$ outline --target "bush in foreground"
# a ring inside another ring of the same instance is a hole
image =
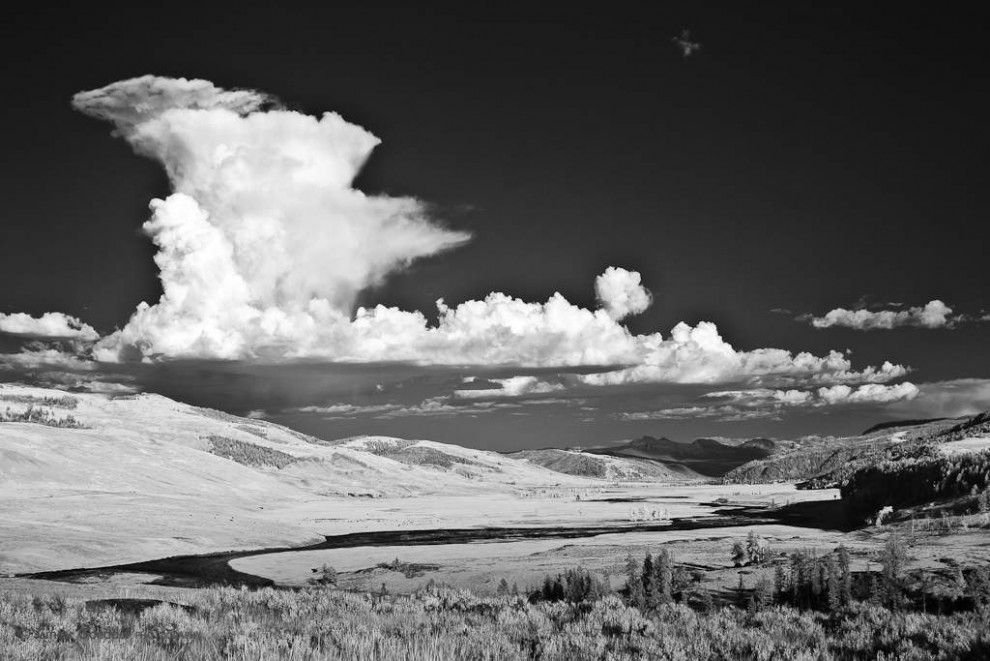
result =
[[[62,659],[342,659],[366,660],[391,659],[533,659],[578,661],[588,659],[981,659],[990,657],[986,615],[970,612],[943,616],[893,612],[877,606],[855,604],[841,615],[802,611],[782,605],[751,613],[730,607],[700,614],[682,604],[664,604],[647,615],[611,594],[592,601],[531,602],[520,596],[481,597],[448,588],[432,588],[409,596],[381,597],[323,589],[294,592],[265,589],[253,592],[218,588],[185,592],[189,609],[163,604],[134,615],[105,607],[94,608],[79,600],[0,594],[0,658],[7,660]]]

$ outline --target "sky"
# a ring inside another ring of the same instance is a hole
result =
[[[793,3],[623,2],[562,10],[522,3],[363,3],[317,7],[201,5],[64,10],[16,9],[0,28],[5,93],[0,138],[4,216],[0,258],[0,379],[120,393],[147,390],[188,402],[270,419],[328,439],[367,433],[423,438],[494,449],[600,445],[647,434],[675,438],[850,434],[887,420],[967,415],[990,408],[990,305],[981,232],[990,206],[986,189],[989,98],[981,81],[989,53],[976,16],[959,6],[864,3]]]

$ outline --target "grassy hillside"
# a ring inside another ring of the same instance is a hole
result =
[[[767,439],[753,439],[735,443],[729,443],[722,440],[703,438],[687,443],[676,442],[664,437],[658,438],[646,436],[622,444],[601,448],[587,449],[589,453],[630,459],[645,460],[660,464],[672,471],[693,474],[699,474],[710,477],[719,477],[739,466],[748,462],[766,457],[772,453],[776,446],[774,441]]]
[[[508,455],[561,473],[607,480],[680,481],[687,479],[701,479],[701,475],[682,466],[669,466],[661,462],[631,458],[602,455],[561,449],[543,449],[515,452]]]
[[[674,481],[680,478],[660,470],[634,470],[627,461],[572,452],[573,461],[602,464],[601,470],[573,472],[571,467],[429,441],[364,436],[328,442],[267,422],[191,406],[152,394],[117,397],[4,384],[0,385],[0,573],[110,564],[200,552],[312,543],[341,520],[351,516],[353,499],[404,498],[415,496],[465,497],[491,493],[511,497],[539,488],[596,489],[605,480],[629,479]],[[461,525],[470,511],[462,507]]]
[[[820,487],[840,484],[854,470],[862,465],[882,460],[893,448],[910,448],[922,445],[943,443],[958,439],[958,426],[966,424],[967,419],[940,419],[924,422],[912,421],[899,425],[887,424],[874,427],[861,435],[849,437],[808,437],[791,442],[787,445],[781,444],[776,452],[764,458],[746,463],[728,472],[723,478],[725,482],[748,483],[762,483],[778,481],[809,481],[809,486]]]
[[[842,497],[852,516],[871,516],[884,507],[900,508],[941,501],[965,501],[962,508],[977,511],[990,511],[990,414],[985,413],[960,423],[928,440],[890,448],[884,453],[856,459],[840,471],[833,473],[836,479],[841,478]]]

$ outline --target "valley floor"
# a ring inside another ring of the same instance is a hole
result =
[[[623,484],[588,488],[541,487],[520,495],[438,496],[390,499],[357,498],[316,500],[269,513],[284,525],[296,527],[311,539],[349,534],[382,532],[383,541],[341,548],[263,552],[234,559],[229,564],[236,571],[272,581],[276,586],[297,587],[308,585],[325,564],[335,568],[341,589],[409,594],[426,586],[431,580],[482,594],[494,593],[502,580],[525,591],[539,584],[545,577],[579,565],[605,578],[615,590],[623,586],[626,557],[642,557],[666,547],[686,569],[702,573],[708,590],[729,595],[741,579],[750,586],[768,569],[735,567],[729,555],[732,545],[754,531],[767,542],[775,555],[810,549],[824,555],[842,543],[851,551],[854,572],[876,567],[876,557],[890,529],[872,527],[846,532],[812,519],[796,525],[769,522],[762,509],[774,505],[839,505],[834,490],[800,491],[789,485],[680,485]],[[912,545],[911,566],[946,570],[954,566],[990,562],[990,536],[985,528],[945,535],[904,530]],[[121,570],[72,576],[73,585],[31,581],[32,589],[77,591],[85,587],[93,594],[117,594],[170,577],[152,573],[137,573]],[[438,543],[446,529],[516,529],[516,535],[469,542]],[[436,530],[435,538],[410,544],[394,541],[415,531]],[[593,527],[597,534],[564,538],[543,536]],[[754,516],[751,523],[734,519],[728,527],[721,525],[741,507]],[[0,579],[0,589],[30,589],[23,579]],[[133,550],[124,548],[121,555],[131,561]],[[691,523],[692,529],[675,529],[678,523]],[[534,538],[526,538],[518,530],[532,530]],[[52,569],[70,569],[81,565],[63,564]]]

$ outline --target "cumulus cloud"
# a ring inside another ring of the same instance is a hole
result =
[[[565,386],[560,383],[550,383],[533,376],[516,376],[502,379],[489,379],[490,384],[498,384],[498,388],[483,388],[461,389],[455,390],[453,396],[458,399],[464,400],[517,398],[523,396],[544,394],[564,390]]]
[[[544,302],[527,302],[499,292],[452,306],[438,299],[436,324],[420,312],[382,306],[353,309],[358,294],[414,261],[463,244],[469,235],[437,225],[416,199],[366,195],[351,186],[379,138],[331,112],[318,118],[283,109],[272,97],[252,91],[222,89],[206,81],[144,76],[75,95],[73,105],[83,113],[113,123],[116,132],[139,153],[163,164],[174,191],[167,199],[151,201],[152,216],[143,227],[156,245],[163,295],[155,304],[141,303],[125,327],[100,341],[92,354],[99,361],[169,358],[280,360],[304,358],[338,362],[404,361],[424,365],[467,365],[564,368],[598,366],[607,370],[575,379],[586,386],[660,382],[688,383],[755,382],[762,384],[812,383],[825,385],[885,382],[906,374],[906,368],[891,364],[855,370],[846,356],[835,351],[824,357],[769,348],[740,352],[723,340],[713,323],[677,324],[667,339],[659,333],[633,335],[620,321],[647,309],[652,299],[637,272],[611,266],[594,281],[598,309],[576,307],[557,292]],[[525,376],[503,382],[489,397],[517,396],[549,387]]]
[[[953,314],[953,310],[940,300],[935,299],[925,305],[901,310],[883,310],[873,311],[865,309],[855,309],[835,308],[819,318],[811,315],[803,315],[798,319],[808,321],[816,328],[844,327],[859,330],[888,330],[900,327],[916,327],[929,329],[953,327],[964,318]]]
[[[0,333],[29,337],[56,339],[69,339],[87,341],[96,341],[99,337],[98,333],[90,326],[84,323],[77,318],[57,312],[48,312],[38,317],[34,317],[25,313],[0,314]]]
[[[620,320],[628,316],[642,313],[650,306],[652,299],[650,294],[641,283],[641,275],[637,272],[631,272],[622,268],[611,266],[596,278],[595,285],[596,296],[602,307],[613,319]]]
[[[731,404],[725,404],[716,406],[693,406],[671,407],[654,410],[625,412],[621,413],[618,417],[623,420],[632,422],[678,420],[711,419],[716,422],[743,422],[755,420],[781,420],[783,409],[778,407],[748,407]]]
[[[913,399],[919,394],[919,388],[910,382],[904,382],[899,384],[887,386],[878,384],[864,384],[854,389],[847,385],[841,384],[818,389],[817,394],[818,400],[826,405],[868,403],[886,403]]]
[[[794,354],[786,350],[767,348],[739,352],[722,338],[716,326],[709,322],[701,322],[694,327],[681,322],[673,329],[669,338],[664,341],[659,333],[636,337],[639,341],[639,358],[636,365],[624,369],[580,376],[580,380],[587,385],[614,385],[657,382],[690,383],[713,383],[748,380],[763,380],[776,383],[809,382],[828,384],[866,382],[882,383],[902,377],[908,373],[907,367],[886,362],[881,366],[854,370],[850,360],[842,353],[833,351],[823,358],[804,352]]]
[[[620,416],[627,420],[652,420],[706,418],[715,418],[721,421],[741,421],[755,419],[780,419],[784,411],[790,409],[809,409],[848,405],[880,405],[913,400],[920,392],[919,388],[908,381],[893,385],[869,383],[854,387],[844,384],[825,386],[810,390],[759,388],[708,392],[702,398],[721,400],[719,405],[671,407],[652,411],[627,412]]]
[[[95,363],[72,352],[65,351],[59,348],[49,347],[28,347],[17,353],[0,354],[0,369],[19,372],[42,369],[56,369],[89,372],[95,370]]]
[[[460,415],[474,415],[493,412],[505,408],[513,408],[518,405],[492,402],[471,402],[464,404],[453,403],[450,397],[439,396],[427,398],[416,404],[387,403],[379,404],[357,405],[343,403],[331,404],[324,406],[309,406],[291,409],[295,412],[320,414],[326,419],[345,419],[359,417],[370,417],[378,419],[390,419],[421,416],[430,417],[440,416],[445,417]]]
[[[137,153],[162,162],[175,192],[168,199],[152,201],[152,217],[144,227],[159,249],[156,259],[165,293],[155,305],[141,305],[124,329],[103,341],[101,348],[105,359],[130,346],[147,355],[211,355],[223,358],[284,351],[294,340],[334,317],[349,316],[356,294],[418,258],[436,254],[465,242],[469,235],[439,227],[428,218],[422,204],[416,199],[366,195],[350,186],[379,139],[331,112],[319,118],[274,107],[269,97],[252,91],[226,91],[206,81],[144,76],[75,95],[72,105],[82,113],[111,122]]]
[[[727,399],[739,404],[757,406],[818,407],[846,404],[879,404],[912,399],[918,395],[920,389],[911,382],[903,382],[895,385],[886,385],[875,383],[866,383],[854,388],[846,384],[819,387],[813,390],[782,389],[755,389],[711,392],[703,396],[708,398]]]

